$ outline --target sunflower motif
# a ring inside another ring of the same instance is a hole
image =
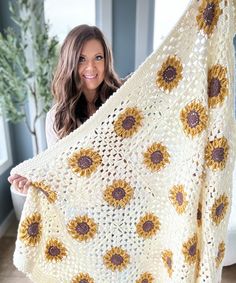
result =
[[[222,0],[203,0],[202,3],[199,8],[198,11],[199,12],[196,18],[199,29],[205,31],[203,32],[209,36],[213,33],[215,26],[216,26],[220,16],[222,14],[222,10],[221,10],[219,5],[221,1]]]
[[[142,217],[141,217],[138,223],[137,225],[136,223],[136,231],[140,237],[144,238],[145,239],[153,237],[155,234],[156,236],[157,231],[160,230],[160,223],[159,218],[152,213],[147,213]]]
[[[138,280],[136,280],[136,283],[152,283],[154,282],[154,278],[152,274],[148,272],[146,272],[142,274]]]
[[[75,239],[79,241],[86,241],[94,237],[97,232],[98,226],[94,221],[92,218],[90,218],[86,215],[82,216],[80,216],[76,217],[67,224],[67,229],[71,236]]]
[[[165,146],[160,143],[155,143],[151,145],[143,155],[144,155],[144,163],[148,169],[155,172],[159,171],[166,166],[166,164],[170,162],[170,156],[167,150],[166,146]]]
[[[111,205],[115,207],[122,207],[124,208],[130,201],[133,196],[133,189],[126,181],[122,180],[114,180],[111,186],[108,186],[104,192],[104,199]]]
[[[177,87],[179,83],[182,79],[183,78],[182,74],[183,68],[182,64],[180,60],[177,56],[173,55],[175,56],[169,56],[165,62],[162,65],[160,69],[157,73],[156,82],[157,86],[165,91],[169,92],[173,89]]]
[[[73,278],[71,283],[94,283],[93,277],[92,279],[89,275],[90,274],[85,273],[87,274],[83,273],[79,273],[81,274],[77,275]]]
[[[224,219],[227,209],[229,205],[229,201],[227,196],[224,194],[219,197],[219,198],[215,200],[214,204],[211,209],[211,217],[213,221],[216,225],[219,225],[222,220]]]
[[[52,190],[50,186],[46,185],[42,182],[32,182],[31,185],[37,189],[39,189],[47,198],[47,199],[50,203],[54,203],[57,199],[57,194],[56,192]]]
[[[223,241],[219,244],[218,248],[217,257],[215,259],[217,268],[219,267],[223,260],[225,253],[225,243]]]
[[[104,263],[107,268],[112,270],[113,271],[121,271],[127,267],[127,266],[130,262],[130,257],[126,251],[119,247],[112,247],[112,249],[108,251],[107,251],[103,258]]]
[[[198,204],[197,215],[197,221],[198,227],[201,227],[202,223],[202,204],[200,203]]]
[[[181,214],[185,212],[186,207],[188,203],[188,202],[186,199],[187,194],[186,193],[184,190],[184,186],[182,185],[177,185],[172,188],[170,192],[169,198],[171,202],[175,208],[178,214]]]
[[[188,241],[183,244],[182,250],[185,260],[186,263],[191,264],[196,263],[197,261],[197,234],[194,234],[194,236],[188,240]]]
[[[229,150],[229,146],[226,138],[224,137],[220,138],[217,138],[212,141],[209,141],[206,147],[205,151],[205,155],[206,165],[213,170],[223,170],[225,166],[228,155]]]
[[[114,129],[117,135],[123,138],[128,138],[133,136],[139,129],[142,125],[143,116],[141,110],[135,107],[131,108],[127,108],[124,112],[120,114],[114,124]]]
[[[45,252],[45,256],[47,261],[55,262],[59,262],[60,261],[66,256],[67,256],[67,250],[64,246],[58,239],[54,238],[47,240],[47,242]]]
[[[161,253],[163,254],[161,254],[164,265],[167,269],[167,271],[169,275],[169,277],[171,277],[173,272],[173,255],[172,251],[168,250],[166,250]]]
[[[183,125],[184,132],[188,135],[189,135],[193,137],[200,134],[206,127],[207,125],[208,118],[206,109],[204,106],[197,102],[192,102],[183,109],[181,111],[180,115],[180,119]]]
[[[228,86],[228,79],[226,78],[227,72],[227,71],[226,67],[222,66],[218,64],[219,65],[215,65],[209,70],[208,75],[208,101],[209,107],[213,108],[217,106],[222,104],[225,98],[228,94],[229,93]]]
[[[22,240],[26,245],[31,246],[36,246],[39,242],[41,238],[42,232],[42,223],[41,216],[39,213],[35,213],[27,217],[20,223],[19,236],[20,240]]]
[[[89,177],[91,174],[95,172],[98,166],[102,163],[102,159],[98,152],[97,152],[92,149],[88,148],[86,149],[82,149],[79,151],[74,153],[69,159],[69,164],[71,168],[74,173],[78,173],[81,175],[79,176],[84,176]]]

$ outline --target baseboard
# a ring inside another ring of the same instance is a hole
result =
[[[4,220],[0,225],[0,238],[4,236],[7,230],[16,217],[14,211],[15,210],[11,210],[10,212]]]

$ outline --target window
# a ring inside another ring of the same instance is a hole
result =
[[[0,147],[0,174],[1,174],[9,168],[12,164],[12,156],[10,146],[10,142],[8,126],[3,116],[0,115],[0,134],[1,138]]]
[[[155,0],[155,6],[154,27],[154,31],[153,50],[157,49],[164,39],[169,33],[178,21],[183,14],[185,10],[190,2],[190,0],[172,1],[174,0]]]
[[[81,24],[95,25],[96,20],[95,17],[96,11],[95,0],[60,0],[62,1],[54,0],[45,0],[44,5],[45,15],[45,19],[50,25],[50,29],[49,34],[53,36],[57,36],[61,44],[70,30],[74,27]]]

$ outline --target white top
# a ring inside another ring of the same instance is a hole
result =
[[[50,147],[54,144],[59,140],[59,138],[53,127],[53,126],[55,119],[56,105],[54,105],[48,112],[46,116],[45,130],[46,134],[47,146]]]
[[[48,148],[55,144],[60,138],[59,137],[57,133],[54,129],[54,123],[55,119],[56,109],[57,104],[56,104],[54,105],[53,105],[51,109],[50,109],[46,115],[45,127],[46,139]],[[82,123],[78,120],[77,124],[78,126],[79,127]]]

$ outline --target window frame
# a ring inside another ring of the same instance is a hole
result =
[[[110,45],[111,47],[112,45],[112,31],[113,27],[112,10],[112,1],[110,0],[96,0],[95,3],[95,20],[96,26],[100,28],[104,34]]]
[[[152,53],[153,49],[153,40],[154,22],[155,0],[144,1],[142,0],[137,0],[136,3],[136,25],[135,30],[136,28],[135,41],[135,70],[142,63],[143,63],[146,58]]]
[[[13,165],[12,153],[11,148],[10,137],[9,130],[9,126],[6,120],[4,113],[0,115],[0,128],[1,138],[0,151],[3,152],[2,156],[0,156],[0,174],[2,174]]]

